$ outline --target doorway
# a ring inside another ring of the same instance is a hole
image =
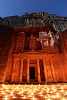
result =
[[[29,71],[30,79],[31,80],[35,79],[35,67],[30,67]]]

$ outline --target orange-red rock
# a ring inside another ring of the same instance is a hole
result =
[[[39,83],[46,82],[44,83],[53,82],[67,82],[67,71],[66,73],[67,67],[67,31],[61,32],[57,35],[53,28],[51,26],[47,25],[47,26],[38,27],[22,28],[11,28],[7,26],[1,26],[0,29],[0,83],[8,82],[9,83],[21,83],[25,82],[28,83],[35,82]]]

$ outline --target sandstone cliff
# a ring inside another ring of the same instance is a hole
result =
[[[31,14],[27,13],[21,16],[11,16],[3,18],[0,17],[0,25],[10,25],[12,27],[29,27],[36,26],[34,27],[39,26],[43,26],[47,24],[51,24],[55,30],[55,31],[60,32],[58,31],[63,31],[67,29],[67,17],[64,17],[58,16],[54,14],[49,14],[45,12],[36,12],[38,13],[34,12],[36,13],[29,13]]]

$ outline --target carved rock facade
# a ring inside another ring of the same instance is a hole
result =
[[[0,83],[8,82],[9,83],[30,83],[35,82],[40,83],[45,82],[43,83],[56,82],[67,82],[67,71],[66,73],[67,67],[67,31],[61,32],[57,35],[51,25],[46,26],[48,25],[40,27],[20,28],[12,28],[4,26],[2,26],[0,30],[1,30],[2,35],[1,35],[0,52],[1,56],[0,57]],[[5,38],[6,40],[6,41],[4,40]]]

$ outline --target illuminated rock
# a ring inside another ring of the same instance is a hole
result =
[[[67,72],[66,74],[67,66],[67,31],[62,32],[58,33],[58,36],[56,33],[52,27],[53,26],[47,25],[45,26],[39,27],[21,28],[11,28],[6,26],[2,26],[0,30],[1,30],[0,33],[2,33],[0,39],[1,39],[0,44],[0,55],[1,53],[0,60],[0,83],[8,82],[9,83],[41,83],[58,82],[67,82]]]

